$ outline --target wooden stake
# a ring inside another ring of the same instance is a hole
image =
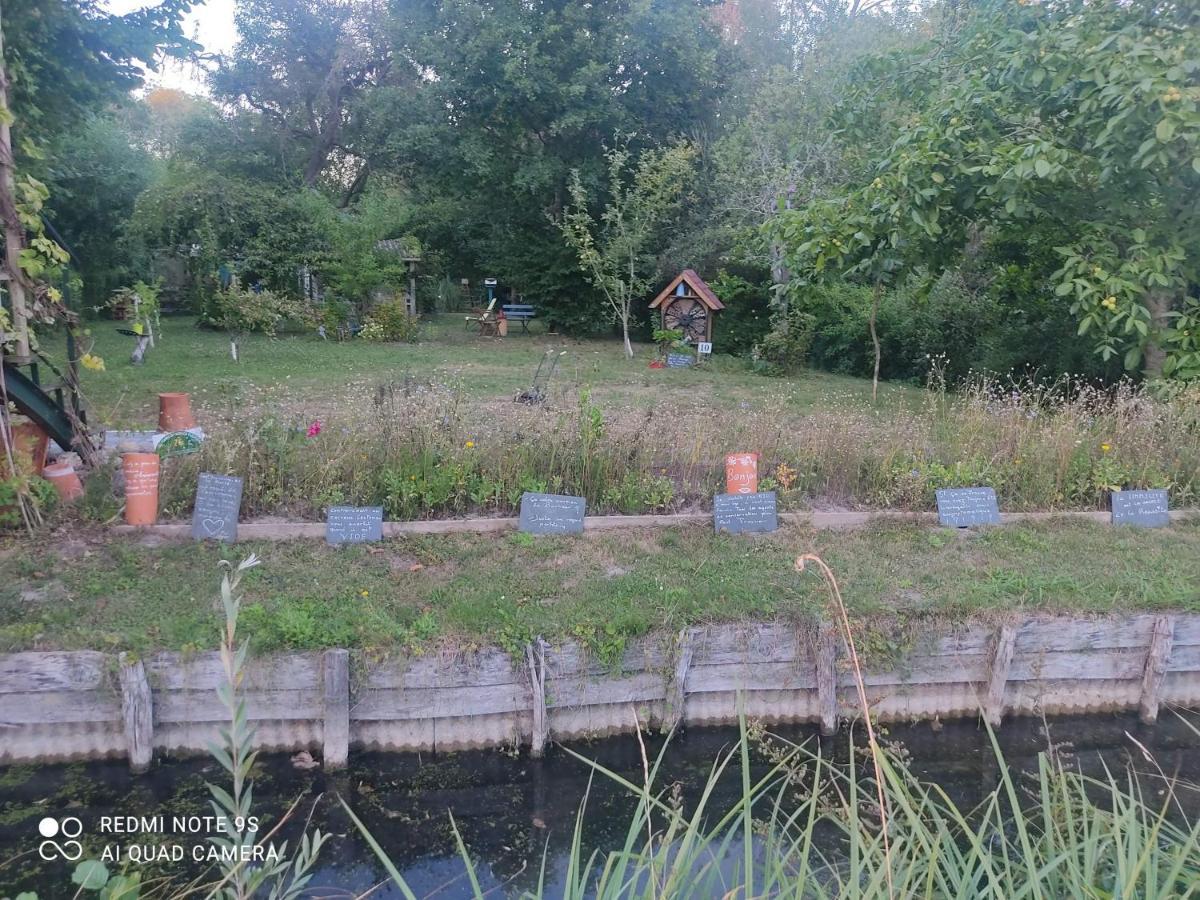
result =
[[[123,723],[127,749],[131,770],[136,773],[145,772],[150,766],[153,755],[153,707],[151,691],[142,661],[122,652],[119,657]]]
[[[663,731],[668,732],[674,731],[683,720],[686,698],[686,680],[693,653],[693,647],[690,629],[682,629],[678,636],[677,653],[674,669],[670,680],[667,685],[663,726]]]
[[[1139,711],[1141,722],[1152,725],[1157,720],[1159,708],[1159,697],[1168,659],[1172,649],[1175,626],[1175,616],[1165,615],[1155,619],[1143,675]]]
[[[817,639],[815,651],[815,673],[818,697],[819,721],[822,734],[831,735],[836,732],[838,725],[837,675],[838,636],[833,627],[822,627]],[[863,716],[867,715],[869,711],[863,710]]]
[[[335,771],[347,766],[349,747],[349,710],[350,694],[349,651],[344,649],[331,649],[323,653],[323,689],[324,711],[323,740],[323,764],[326,771]]]
[[[540,637],[532,644],[527,644],[526,649],[527,670],[531,688],[533,717],[531,741],[531,756],[536,759],[543,756],[549,737],[547,721],[545,690],[545,645]]]
[[[995,639],[988,671],[987,693],[983,701],[985,720],[993,727],[998,727],[1003,719],[1005,690],[1015,650],[1016,628],[1010,624],[1000,627]]]

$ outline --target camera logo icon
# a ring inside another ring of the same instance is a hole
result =
[[[38,823],[38,832],[44,840],[39,844],[38,851],[42,860],[51,861],[60,857],[68,861],[77,861],[84,855],[81,843],[77,840],[83,829],[81,819],[74,817],[65,817],[61,819],[46,816]],[[61,843],[54,838],[66,838]]]

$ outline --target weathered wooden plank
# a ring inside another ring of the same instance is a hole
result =
[[[864,684],[870,686],[937,684],[952,684],[983,681],[987,676],[990,653],[971,653],[959,657],[951,656],[908,657],[900,661],[896,668],[882,671],[868,669],[862,673]],[[855,682],[853,673],[847,671],[840,674],[838,680],[839,686],[852,686]]]
[[[1200,615],[1192,614],[1177,614],[1173,644],[1177,646],[1200,645]]]
[[[1166,667],[1167,671],[1180,672],[1191,672],[1200,671],[1200,645],[1181,646],[1173,641]]]
[[[688,694],[708,692],[811,689],[817,687],[814,672],[815,659],[810,656],[808,665],[800,669],[795,661],[777,662],[743,663],[736,665],[701,665],[694,654],[688,676]]]
[[[252,720],[266,719],[277,720],[322,720],[324,715],[323,689],[315,686],[304,690],[253,690],[245,693],[248,718]],[[217,722],[228,719],[228,712],[213,691],[155,691],[156,718],[159,723]]]
[[[676,659],[670,678],[665,686],[665,704],[663,718],[663,731],[672,732],[681,724],[687,696],[687,679],[693,652],[693,639],[689,630],[684,629],[679,632],[676,648]]]
[[[557,645],[548,645],[545,653],[547,677],[564,677],[579,676],[599,679],[625,673],[648,671],[664,671],[671,663],[668,647],[660,640],[634,641],[625,651],[619,664],[611,665],[598,659],[583,646],[575,642],[567,642]]]
[[[106,691],[45,691],[30,695],[12,694],[0,694],[0,739],[4,734],[5,727],[29,724],[103,723],[108,722],[122,724],[121,700],[118,693]]]
[[[1154,623],[1154,615],[1136,615],[1116,618],[1094,619],[1039,618],[1027,620],[1017,629],[1016,656],[1032,653],[1057,653],[1117,649],[1143,649],[1147,646]]]
[[[71,652],[25,652],[0,655],[0,694],[25,694],[52,691],[73,691],[96,690],[104,688],[110,659],[103,653],[90,651]]]
[[[445,688],[513,684],[524,684],[524,675],[508,654],[498,650],[489,650],[482,653],[424,657],[416,659],[403,659],[373,666],[355,661],[356,670],[362,664],[365,668],[365,677],[362,682],[365,689],[395,689],[404,690],[428,688]]]
[[[323,655],[324,676],[323,683],[324,716],[323,725],[323,764],[326,771],[342,769],[348,763],[349,743],[349,713],[350,689],[349,651],[342,649],[327,650]]]
[[[818,634],[814,651],[815,659],[814,673],[818,702],[820,728],[823,734],[830,735],[836,732],[838,723],[837,672],[837,660],[840,648],[841,636],[831,627],[824,627]]]
[[[997,631],[994,644],[988,665],[983,702],[985,719],[993,726],[1000,726],[1003,717],[1006,685],[1010,679],[1017,638],[1017,629],[1011,625],[1004,625]]]
[[[206,652],[190,656],[174,653],[155,654],[146,661],[147,674],[155,691],[216,691],[225,681],[225,674],[218,652]],[[245,667],[242,685],[245,690],[301,690],[319,688],[322,679],[321,657],[319,653],[288,653],[249,659]]]
[[[597,680],[578,678],[547,678],[544,686],[547,706],[554,708],[567,708],[616,703],[633,703],[665,699],[666,688],[662,674],[657,672],[640,672],[626,677]]]
[[[1084,652],[1015,653],[1009,676],[1010,681],[1047,680],[1065,679],[1076,680],[1113,680],[1140,679],[1144,670],[1145,650],[1145,644],[1140,648],[1116,649],[1106,649]]]
[[[1139,706],[1139,716],[1144,723],[1151,724],[1157,720],[1159,708],[1161,687],[1171,649],[1175,625],[1174,617],[1167,615],[1156,617],[1148,651],[1146,655]]]
[[[530,708],[529,685],[501,684],[428,689],[398,690],[376,689],[359,692],[351,706],[349,713],[352,722],[380,721],[395,721],[427,718],[434,719],[459,716],[469,716],[521,712],[529,713]]]
[[[122,697],[122,713],[124,732],[130,766],[134,773],[146,772],[152,762],[153,748],[153,706],[150,687],[142,661],[136,659],[123,652],[119,658],[119,675]]]
[[[800,661],[807,666],[811,657],[806,645],[799,640],[795,630],[788,626],[775,624],[765,624],[756,626],[718,626],[696,631],[693,638],[694,645],[693,660],[694,665],[734,665],[743,664],[748,660],[771,660],[777,662]]]

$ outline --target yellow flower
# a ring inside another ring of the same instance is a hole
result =
[[[1111,444],[1105,442],[1100,445],[1101,452],[1105,453],[1110,452],[1112,448]]]
[[[465,444],[465,449],[471,449],[475,447],[475,442],[471,440],[467,440]]]
[[[369,596],[369,591],[365,589],[360,592],[361,596],[365,598]]]
[[[90,370],[97,371],[105,371],[105,364],[102,358],[91,353],[85,353],[80,358],[81,365]]]

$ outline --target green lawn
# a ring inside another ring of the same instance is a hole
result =
[[[870,399],[869,382],[815,372],[789,379],[765,379],[748,371],[743,361],[718,354],[704,371],[652,370],[647,367],[656,350],[650,345],[637,345],[638,358],[626,360],[619,340],[578,340],[546,333],[535,322],[532,335],[517,330],[505,338],[481,337],[465,329],[461,315],[447,315],[426,323],[416,344],[321,341],[314,333],[271,338],[252,334],[241,344],[241,363],[232,361],[226,334],[195,327],[193,318],[164,318],[159,345],[148,353],[143,367],[129,365],[131,339],[116,333],[117,323],[102,321],[90,325],[96,352],[106,361],[106,372],[83,372],[84,388],[93,422],[119,428],[151,428],[157,420],[157,392],[190,391],[200,423],[209,427],[248,410],[327,417],[365,408],[379,383],[403,380],[406,375],[453,384],[476,404],[508,400],[528,385],[546,349],[565,350],[553,387],[558,398],[573,397],[585,385],[602,405],[690,409],[708,404],[725,409],[760,407],[770,395],[800,412],[815,406]],[[911,400],[919,393],[907,386],[884,385],[885,404]]]
[[[809,549],[823,554],[838,575],[853,616],[884,645],[902,645],[930,622],[1047,611],[1107,612],[1165,608],[1200,610],[1200,521],[1153,532],[1065,521],[1007,526],[973,533],[893,524],[848,533],[789,528],[767,537],[718,537],[702,527],[536,539],[520,534],[404,537],[369,546],[330,548],[320,542],[248,543],[229,548],[187,542],[150,546],[152,540],[93,533],[55,541],[11,541],[0,555],[0,650],[82,648],[151,650],[215,647],[219,624],[214,604],[219,578],[217,560],[257,553],[264,563],[246,578],[244,626],[259,650],[345,646],[385,650],[494,643],[514,649],[534,635],[580,637],[602,655],[615,654],[627,638],[655,629],[731,620],[806,620],[820,614],[828,598],[816,576],[792,572],[794,555]]]

